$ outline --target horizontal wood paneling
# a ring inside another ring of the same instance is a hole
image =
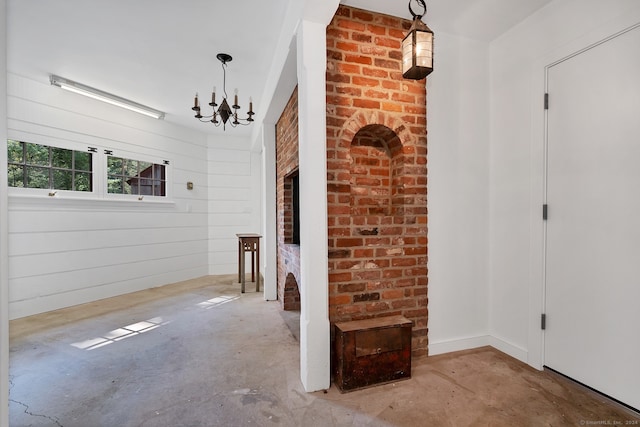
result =
[[[211,188],[209,193],[213,200],[211,204],[215,205],[217,201],[249,201],[251,196],[251,191],[246,188]]]
[[[208,180],[209,187],[214,188],[231,188],[235,189],[242,188],[246,189],[250,188],[251,182],[251,175],[235,175],[231,180],[228,175],[223,175],[211,173]]]
[[[261,171],[250,149],[251,145],[248,140],[237,138],[231,138],[224,140],[220,138],[210,138],[208,151],[209,167],[209,200],[208,204],[209,218],[208,236],[210,240],[209,265],[209,274],[228,274],[237,272],[238,266],[238,244],[237,233],[260,232],[259,222],[260,178]],[[247,270],[251,269],[250,262],[247,262]]]
[[[69,271],[79,268],[90,269],[108,266],[121,266],[127,264],[134,264],[146,261],[162,259],[169,259],[174,256],[196,255],[207,250],[207,239],[201,239],[184,242],[160,243],[103,248],[33,254],[9,257],[9,279],[50,274]]]
[[[162,271],[156,274],[146,274],[141,277],[134,277],[119,281],[110,280],[106,283],[92,286],[90,282],[84,282],[88,286],[69,292],[43,295],[25,300],[11,300],[10,309],[10,318],[16,318],[23,317],[28,315],[57,309],[88,302],[171,283],[182,281],[184,277],[196,278],[205,275],[201,272],[206,267],[201,265],[189,266],[185,260],[176,259],[176,265],[166,265],[171,269],[167,271]],[[77,282],[82,282],[83,277],[95,278],[95,274],[88,274],[84,271],[80,271],[72,276],[54,276],[55,280],[62,281],[67,280]],[[43,282],[31,282],[29,283],[19,283],[14,286],[18,288],[23,286],[40,287]],[[107,277],[115,277],[118,271],[106,270],[99,272]]]
[[[251,167],[250,163],[244,163],[222,162],[213,161],[209,163],[212,173],[219,175],[225,175],[228,180],[230,175],[233,177],[238,175],[242,175],[247,176],[251,174]]]
[[[39,254],[53,254],[59,252],[65,253],[76,251],[83,251],[96,249],[119,248],[131,246],[133,241],[139,247],[157,244],[207,240],[207,236],[202,234],[202,226],[185,227],[136,229],[96,230],[84,231],[80,230],[68,231],[55,231],[31,233],[15,233],[9,236],[9,244],[12,249],[12,256],[19,256]]]
[[[10,208],[9,216],[11,233],[27,233],[57,231],[127,229],[140,229],[166,227],[171,228],[175,227],[179,228],[192,226],[196,224],[206,228],[207,218],[206,213],[164,212],[145,212],[143,205],[138,209],[130,209],[119,211],[82,210],[78,209],[63,211],[44,210],[40,211],[26,210],[17,210]]]
[[[116,265],[108,265],[85,269],[79,268],[73,270],[58,272],[46,275],[40,275],[18,278],[11,281],[15,283],[10,289],[10,297],[12,302],[62,293],[69,293],[76,290],[106,286],[123,282],[129,283],[146,282],[148,276],[157,276],[177,271],[194,270],[202,270],[204,266],[198,259],[190,254],[181,256],[141,261],[135,263]],[[152,287],[160,286],[164,283],[152,283]]]
[[[169,160],[171,165],[170,203],[161,203],[97,199],[67,200],[61,198],[11,196],[9,202],[9,238],[10,316],[14,318],[206,275],[209,270],[209,168],[206,135],[162,121],[151,120],[133,113],[91,102],[75,94],[69,94],[49,85],[12,75],[8,80],[9,137],[53,145],[61,141],[108,149]],[[186,189],[186,182],[194,182],[194,190]]]
[[[215,214],[222,214],[226,213],[237,214],[243,214],[252,213],[252,209],[249,205],[249,203],[239,203],[238,200],[232,200],[218,200],[209,202],[208,207],[210,213]]]

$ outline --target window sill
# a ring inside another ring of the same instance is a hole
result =
[[[19,194],[10,192],[8,206],[9,210],[13,210],[17,209],[21,210],[30,209],[36,210],[49,209],[58,209],[62,210],[75,209],[98,210],[136,210],[140,209],[147,210],[164,210],[176,208],[176,201],[168,200],[146,199],[140,200],[133,198],[126,199],[106,197],[81,197],[70,195],[61,195],[49,196],[45,194]]]

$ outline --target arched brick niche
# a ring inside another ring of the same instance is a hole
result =
[[[401,190],[401,180],[403,163],[400,140],[392,130],[382,125],[367,125],[358,131],[351,142],[350,153],[351,169],[350,167],[351,215],[356,216],[365,216],[374,215],[389,216],[395,214],[404,205],[397,197]]]
[[[410,21],[344,6],[340,6],[327,30],[327,182],[329,257],[329,314],[331,323],[400,314],[413,321],[413,356],[426,355],[428,350],[427,327],[427,173],[426,96],[425,81],[403,80],[401,72],[401,42],[410,25]]]

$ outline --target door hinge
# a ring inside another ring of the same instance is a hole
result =
[[[548,206],[547,204],[543,204],[542,214],[543,220],[547,220],[548,218]]]
[[[547,110],[549,109],[549,95],[550,94],[546,93],[544,95],[544,109]]]
[[[546,330],[546,314],[542,313],[544,314],[541,314],[541,328],[542,330]]]

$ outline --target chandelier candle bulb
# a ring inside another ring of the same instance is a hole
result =
[[[199,106],[198,93],[195,94],[194,103],[194,107],[191,109],[195,111],[199,109]]]
[[[249,101],[249,113],[252,113],[253,111],[253,106],[252,99],[250,96]]]

